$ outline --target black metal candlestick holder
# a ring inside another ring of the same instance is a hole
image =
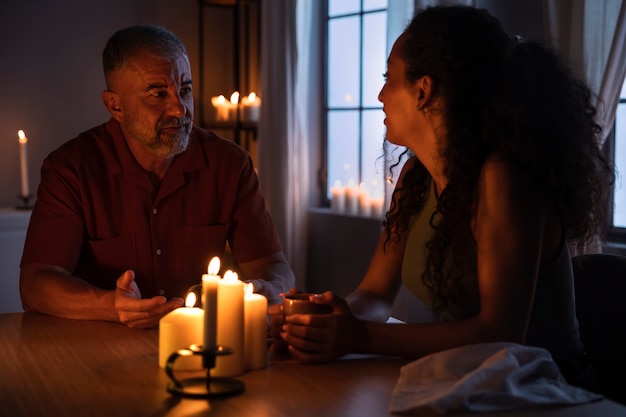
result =
[[[211,369],[215,367],[215,363],[217,356],[227,355],[232,353],[232,349],[227,347],[219,346],[212,349],[205,349],[200,345],[192,345],[188,348],[179,350],[171,354],[166,363],[165,371],[171,381],[167,386],[167,391],[172,394],[180,397],[201,399],[208,398],[232,395],[237,394],[243,391],[245,387],[243,382],[232,378],[214,377],[209,376]],[[174,366],[177,359],[182,356],[189,356],[192,355],[202,355],[203,368],[207,369],[206,377],[198,377],[183,379],[177,379],[174,374]]]
[[[21,210],[30,210],[34,207],[30,204],[30,200],[34,197],[32,196],[34,195],[31,194],[27,195],[20,195],[17,197],[21,200],[22,204],[16,206],[16,209]]]

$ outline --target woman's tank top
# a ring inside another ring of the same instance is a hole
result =
[[[581,343],[575,311],[573,276],[569,252],[564,238],[560,250],[557,256],[540,267],[525,344],[547,348],[557,362],[561,359],[576,358],[583,354],[584,347]],[[426,243],[431,239],[434,233],[430,220],[437,208],[437,198],[432,180],[423,209],[412,219],[405,249],[402,268],[402,281],[409,291],[417,298],[427,305],[432,307],[432,298],[422,279],[427,257]],[[457,285],[462,286],[466,298],[462,304],[450,302],[447,310],[442,313],[443,320],[454,320],[470,318],[478,314],[480,307],[476,261],[476,247],[473,241],[468,243],[461,282]],[[432,222],[437,225],[438,219],[436,215]]]

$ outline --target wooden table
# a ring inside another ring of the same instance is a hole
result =
[[[305,365],[289,360],[271,360],[267,369],[249,372],[237,378],[245,383],[245,392],[230,397],[207,400],[182,399],[165,392],[169,381],[163,369],[158,366],[158,330],[133,330],[114,323],[68,320],[30,313],[0,314],[0,416],[108,416],[214,416],[295,417],[318,416],[341,417],[360,416],[389,416],[388,405],[401,367],[406,361],[392,358],[370,357],[353,357],[325,365]],[[528,412],[487,414],[491,417],[534,415],[544,417],[580,416],[626,416],[626,408],[608,400],[579,406]],[[199,376],[198,372],[179,373],[180,377]]]

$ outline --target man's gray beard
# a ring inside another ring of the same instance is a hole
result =
[[[188,145],[189,141],[189,132],[185,133],[176,135],[166,142],[159,138],[152,143],[151,149],[160,155],[171,156],[177,155],[185,151]]]

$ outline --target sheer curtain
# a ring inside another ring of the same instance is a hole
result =
[[[296,276],[296,284],[299,289],[305,289],[307,245],[307,210],[310,204],[311,184],[309,164],[319,141],[319,127],[316,122],[321,106],[319,99],[319,88],[315,90],[321,75],[313,63],[320,62],[316,55],[320,41],[319,30],[313,23],[319,14],[316,0],[300,0],[296,1],[261,1],[261,87],[263,102],[258,130],[259,146],[259,159],[258,166],[260,183],[282,243],[285,254]]]
[[[598,97],[598,106],[597,122],[603,129],[600,145],[602,146],[613,125],[621,88],[626,72],[626,3],[621,0],[548,0],[544,3],[545,11],[547,40],[558,49]],[[583,251],[587,253],[602,253],[600,238],[595,243]],[[576,248],[570,247],[572,256],[582,254]]]
[[[623,81],[626,74],[626,2],[619,0],[548,0],[544,3],[546,19],[546,30],[548,41],[558,48],[578,73],[598,96],[598,122],[603,128],[603,142],[612,127]]]

